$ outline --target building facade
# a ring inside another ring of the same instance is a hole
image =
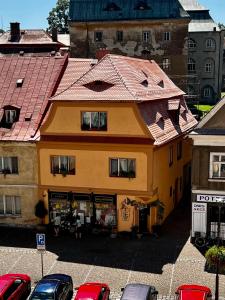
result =
[[[194,131],[190,135],[193,141],[192,181],[192,230],[191,235],[193,240],[202,245],[211,239],[215,239],[219,237],[225,241],[225,183],[224,164],[225,142],[224,138],[225,130],[223,119],[223,116],[225,112],[225,98],[223,98],[200,122]]]
[[[15,225],[33,225],[39,222],[34,213],[36,205],[38,201],[38,164],[36,143],[38,139],[38,127],[48,106],[48,97],[54,94],[67,62],[67,57],[21,57],[16,55],[8,57],[5,56],[0,58],[0,149],[0,224]]]
[[[146,0],[142,1],[137,0],[125,1],[120,0],[110,1],[97,0],[99,1],[85,1],[71,0],[69,13],[70,17],[69,28],[71,40],[71,57],[96,57],[101,49],[107,49],[108,53],[112,53],[122,55],[147,59],[154,59],[166,73],[175,83],[180,82],[180,77],[186,78],[187,72],[187,51],[185,44],[188,34],[188,30],[189,16],[182,8],[178,0],[167,0],[166,3]]]
[[[79,215],[83,224],[90,227],[100,226],[104,229],[114,227],[119,231],[129,231],[136,225],[141,232],[151,231],[152,225],[161,224],[181,199],[184,187],[187,187],[186,179],[191,158],[191,147],[189,139],[185,139],[186,133],[196,124],[196,120],[189,111],[183,98],[183,92],[173,84],[155,62],[113,55],[107,55],[97,63],[90,60],[75,59],[70,61],[64,76],[55,97],[51,98],[51,107],[40,130],[40,140],[38,144],[39,174],[39,196],[43,195],[49,214],[46,223],[53,222],[58,212],[64,220],[68,215]],[[85,71],[80,78],[73,78],[75,70]]]
[[[194,0],[190,1],[184,0],[179,1],[190,16],[191,20],[188,29],[189,34],[188,45],[188,72],[189,78],[186,91],[189,97],[189,101],[195,101],[196,103],[200,102],[214,104],[221,98],[222,82],[223,51],[224,37],[224,33],[213,20],[209,13],[209,10],[200,5]]]

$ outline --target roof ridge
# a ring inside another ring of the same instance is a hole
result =
[[[130,90],[127,86],[125,81],[121,75],[118,69],[115,65],[112,58],[112,55],[108,54],[107,56],[106,54],[106,58],[108,56],[112,65],[120,79],[123,84],[127,90],[131,95],[132,96],[133,96],[135,100],[138,100],[138,96],[137,98],[136,95],[131,91]]]

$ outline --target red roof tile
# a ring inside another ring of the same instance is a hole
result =
[[[4,109],[5,106],[12,106],[16,108],[20,108],[19,119],[12,125],[11,129],[5,129],[1,124],[0,133],[0,140],[25,141],[31,140],[38,127],[46,108],[48,104],[48,99],[52,96],[59,81],[65,66],[68,59],[67,56],[63,57],[23,57],[13,56],[11,57],[4,57],[0,58],[0,110]],[[17,87],[16,83],[18,79],[23,79],[23,83],[21,87]]]

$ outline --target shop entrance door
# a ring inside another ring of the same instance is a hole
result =
[[[216,204],[213,204],[209,205],[208,215],[207,226],[208,231],[210,235],[210,237],[214,238],[214,239],[218,237],[218,225],[220,225],[220,230],[219,228],[220,234],[220,238],[223,240],[225,240],[225,207],[224,205],[219,207],[220,203],[219,205],[215,203]]]
[[[140,208],[139,211],[139,232],[142,233],[147,232],[148,230],[147,223],[148,225],[148,214],[149,208]]]

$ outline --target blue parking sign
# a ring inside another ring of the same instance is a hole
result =
[[[45,234],[41,233],[37,233],[36,236],[37,249],[40,250],[44,250],[46,249],[45,238]]]

